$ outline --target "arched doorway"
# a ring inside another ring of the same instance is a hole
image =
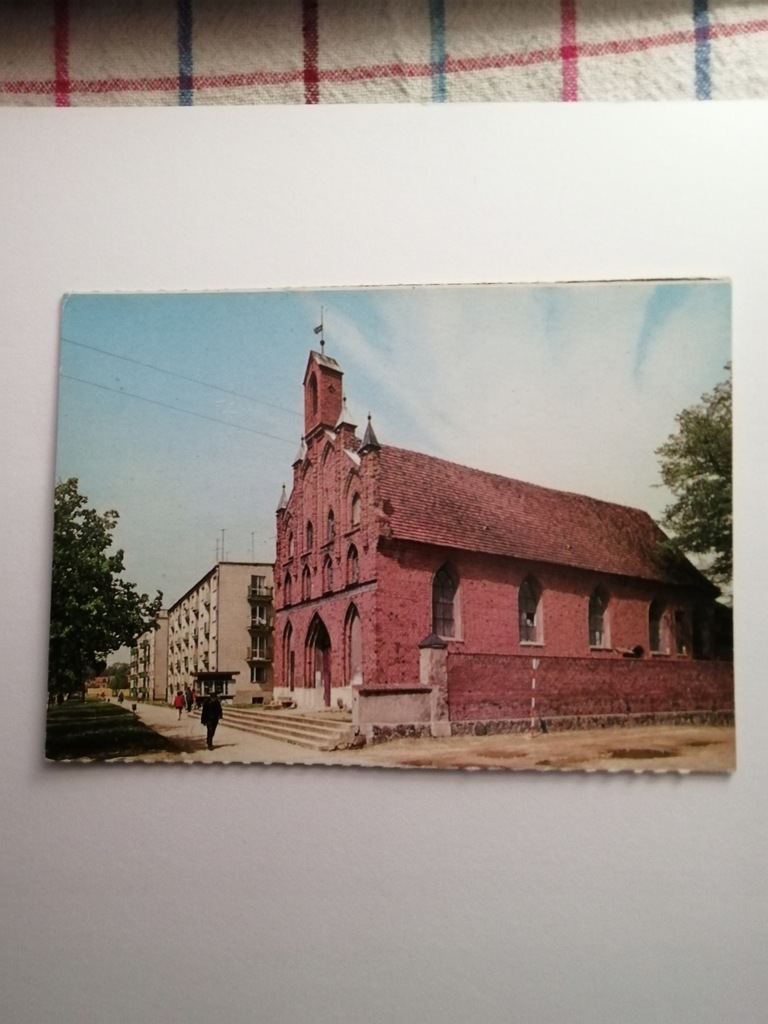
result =
[[[356,606],[352,604],[347,613],[345,626],[346,638],[346,657],[347,661],[346,684],[351,685],[360,685],[363,681],[362,632],[361,621]]]
[[[307,680],[309,687],[313,688],[320,698],[323,706],[330,707],[331,701],[331,642],[327,629],[319,617],[315,616],[311,622],[307,637]]]
[[[290,621],[285,628],[283,639],[283,668],[285,685],[287,685],[289,692],[293,692],[295,685],[295,657],[293,645],[293,629]]]

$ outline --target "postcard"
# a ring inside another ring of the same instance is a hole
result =
[[[46,755],[52,761],[238,763],[537,770],[730,772],[735,766],[732,604],[731,393],[731,286],[725,279],[137,294],[71,294],[62,303]]]

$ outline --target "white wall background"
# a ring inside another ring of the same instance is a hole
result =
[[[768,360],[765,276],[768,230],[768,122],[765,105],[515,107],[0,111],[0,304],[2,471],[0,688],[3,712],[0,854],[0,982],[3,1020],[10,1024],[160,1022],[549,1022],[759,1022],[768,1000],[765,796],[768,742],[762,585],[768,563],[764,525],[768,423],[763,393]],[[737,478],[737,688],[739,769],[733,777],[515,775],[205,766],[48,766],[42,760],[58,303],[64,291],[245,288],[289,285],[641,277],[730,275],[734,280]]]

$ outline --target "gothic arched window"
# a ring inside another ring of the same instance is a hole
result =
[[[311,550],[313,546],[313,525],[311,521],[308,521],[306,528],[306,549]]]
[[[664,606],[662,602],[655,600],[650,604],[649,611],[649,648],[652,653],[663,653],[663,638],[662,634]]]
[[[333,565],[331,557],[327,557],[323,564],[323,592],[331,591],[333,588]]]
[[[361,500],[359,492],[355,492],[351,499],[350,514],[351,527],[355,527],[360,525],[361,517]]]
[[[291,602],[292,594],[292,580],[290,572],[288,572],[285,577],[284,584],[284,604],[288,606]]]
[[[604,648],[609,646],[607,617],[608,595],[602,587],[598,586],[591,594],[589,602],[589,646]]]
[[[305,565],[302,575],[302,600],[309,600],[311,597],[311,573],[309,567]]]
[[[439,636],[452,637],[456,635],[456,613],[457,585],[452,574],[447,567],[443,565],[434,576],[432,587],[432,631]]]
[[[327,519],[327,542],[333,542],[335,535],[335,518],[333,510],[329,508]]]
[[[518,594],[518,607],[519,639],[521,643],[541,643],[540,589],[533,578],[528,577],[521,584]]]
[[[355,584],[359,582],[359,561],[357,549],[354,545],[351,545],[347,555],[347,584]]]
[[[292,531],[288,533],[287,544],[287,551],[288,557],[293,557],[294,553],[294,536]]]

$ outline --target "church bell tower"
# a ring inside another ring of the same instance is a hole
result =
[[[323,429],[333,430],[340,419],[343,403],[342,386],[343,372],[335,360],[325,355],[323,346],[321,342],[321,352],[311,351],[304,377],[304,435],[307,440]]]

